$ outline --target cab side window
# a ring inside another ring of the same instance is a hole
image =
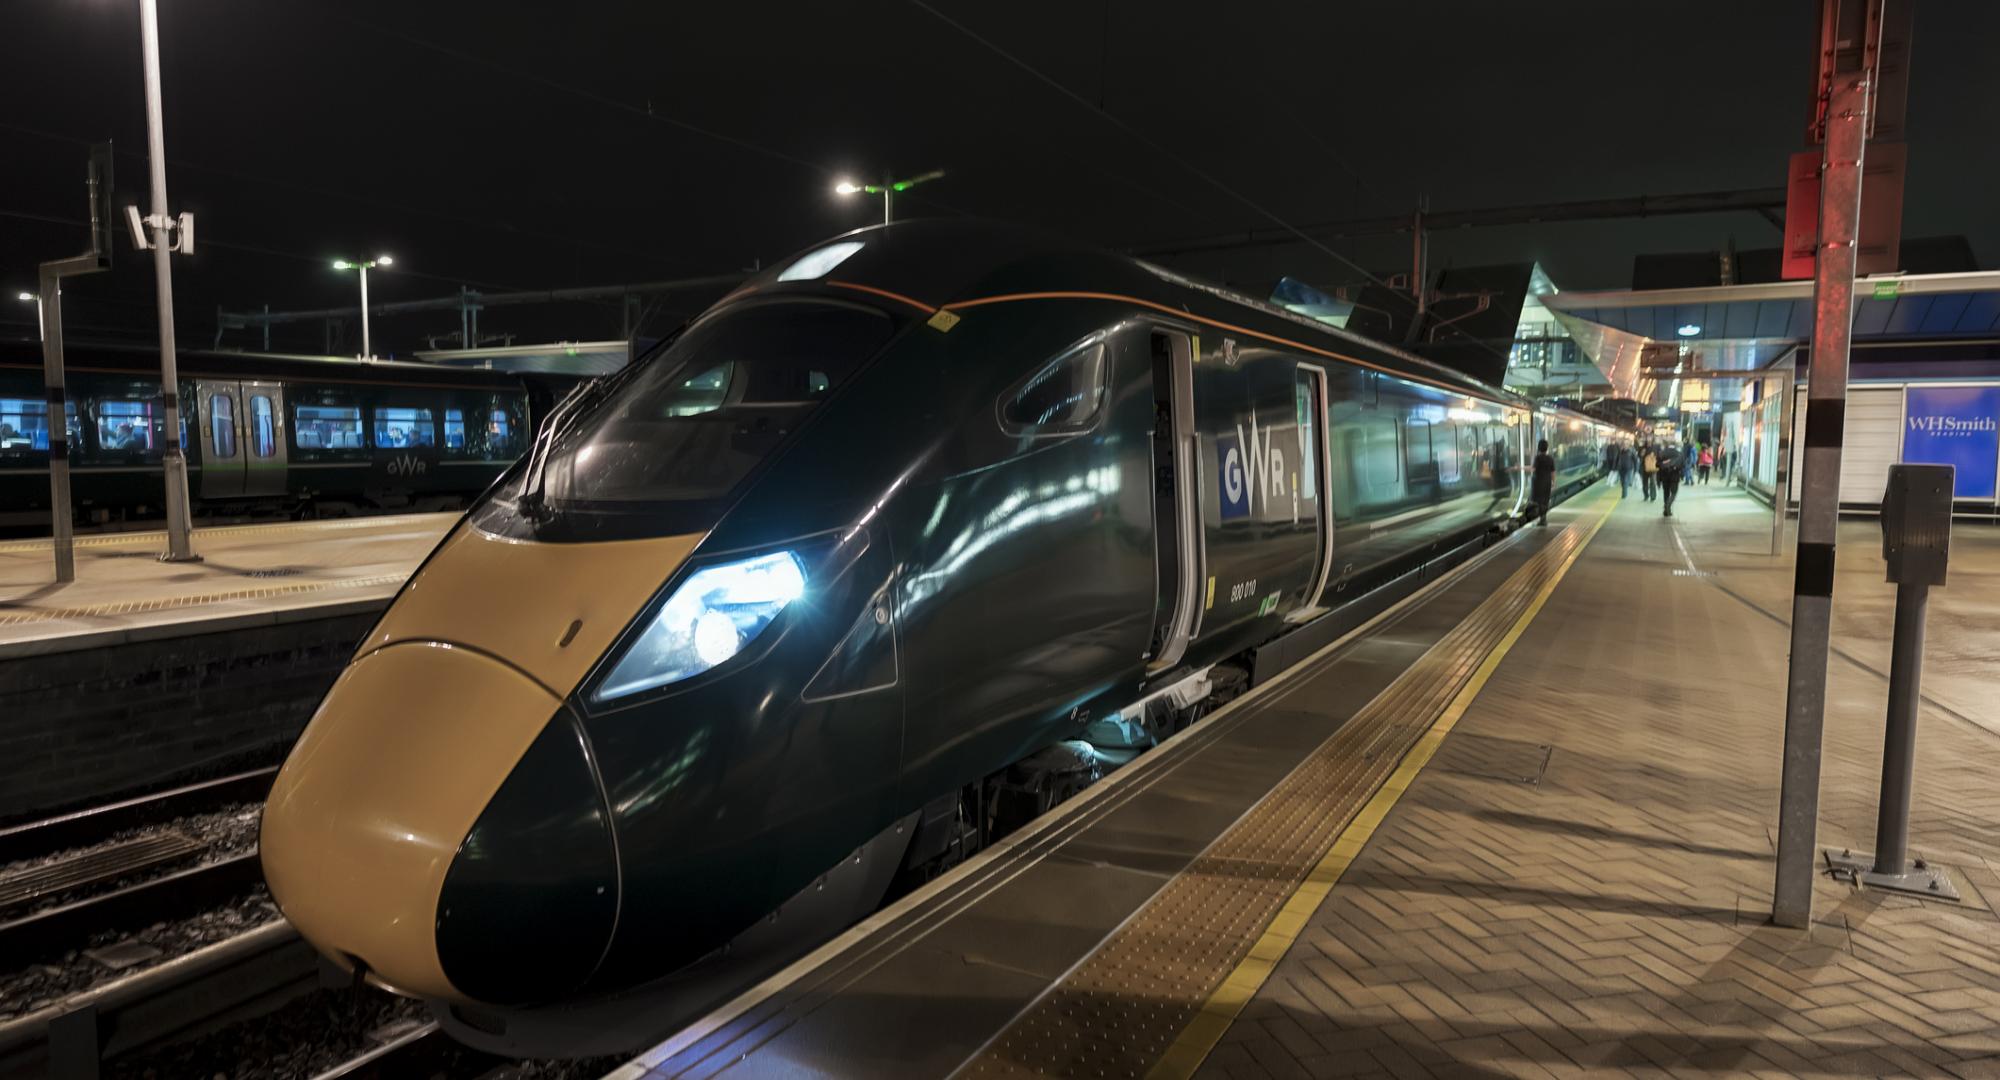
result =
[[[1067,352],[1041,366],[1003,393],[997,405],[1000,428],[1009,435],[1032,438],[1067,435],[1089,430],[1095,423],[1106,399],[1107,349],[1101,340]]]

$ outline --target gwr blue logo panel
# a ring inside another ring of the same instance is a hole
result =
[[[1251,487],[1239,439],[1233,435],[1221,435],[1216,441],[1220,495],[1220,516],[1224,521],[1246,517],[1251,513]]]

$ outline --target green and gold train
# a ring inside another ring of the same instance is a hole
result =
[[[575,395],[552,414],[535,446],[471,511],[413,576],[328,695],[286,763],[263,814],[262,857],[275,901],[313,946],[382,987],[428,1000],[461,1037],[530,1053],[586,1005],[660,994],[696,1005],[731,976],[796,954],[877,906],[892,882],[964,853],[992,830],[995,786],[1019,794],[1023,766],[1093,731],[1154,725],[1163,690],[1204,686],[1224,664],[1347,605],[1414,565],[1520,520],[1535,440],[1550,440],[1564,488],[1595,478],[1606,427],[1579,416],[1551,412],[1446,368],[1137,261],[1001,225],[914,221],[845,235],[791,259],[723,299],[656,355]]]

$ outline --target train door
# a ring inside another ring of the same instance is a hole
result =
[[[1164,670],[1179,662],[1197,627],[1202,542],[1199,491],[1195,469],[1197,439],[1193,415],[1193,341],[1182,331],[1155,329],[1150,336],[1154,405],[1152,441],[1154,529],[1157,583],[1155,622],[1148,653],[1150,670]]]
[[[240,421],[240,390],[237,383],[202,380],[196,383],[202,464],[200,494],[205,500],[241,497],[245,492],[245,458]]]
[[[1295,391],[1300,472],[1298,483],[1301,497],[1311,502],[1317,534],[1317,561],[1301,607],[1286,618],[1299,623],[1322,612],[1320,602],[1333,564],[1334,536],[1331,496],[1332,463],[1330,442],[1326,419],[1330,414],[1326,371],[1317,365],[1299,364],[1297,370]]]
[[[244,494],[252,496],[282,496],[287,490],[288,457],[282,384],[268,381],[245,381],[239,385],[241,444],[244,454]]]

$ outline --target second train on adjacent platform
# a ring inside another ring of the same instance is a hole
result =
[[[880,903],[890,880],[961,854],[992,821],[989,794],[1021,787],[1020,770],[1095,731],[1157,728],[1214,683],[1223,665],[1442,553],[1519,519],[1536,438],[1552,442],[1563,490],[1594,478],[1607,428],[1583,416],[1548,411],[1445,368],[1133,260],[984,224],[916,222],[852,233],[782,264],[720,302],[659,355],[587,391],[551,417],[543,439],[440,545],[361,646],[283,768],[262,820],[262,854],[275,901],[316,948],[386,988],[431,1000],[459,1035],[525,1050],[540,1019],[638,989],[696,1000],[716,975],[792,954]]]

